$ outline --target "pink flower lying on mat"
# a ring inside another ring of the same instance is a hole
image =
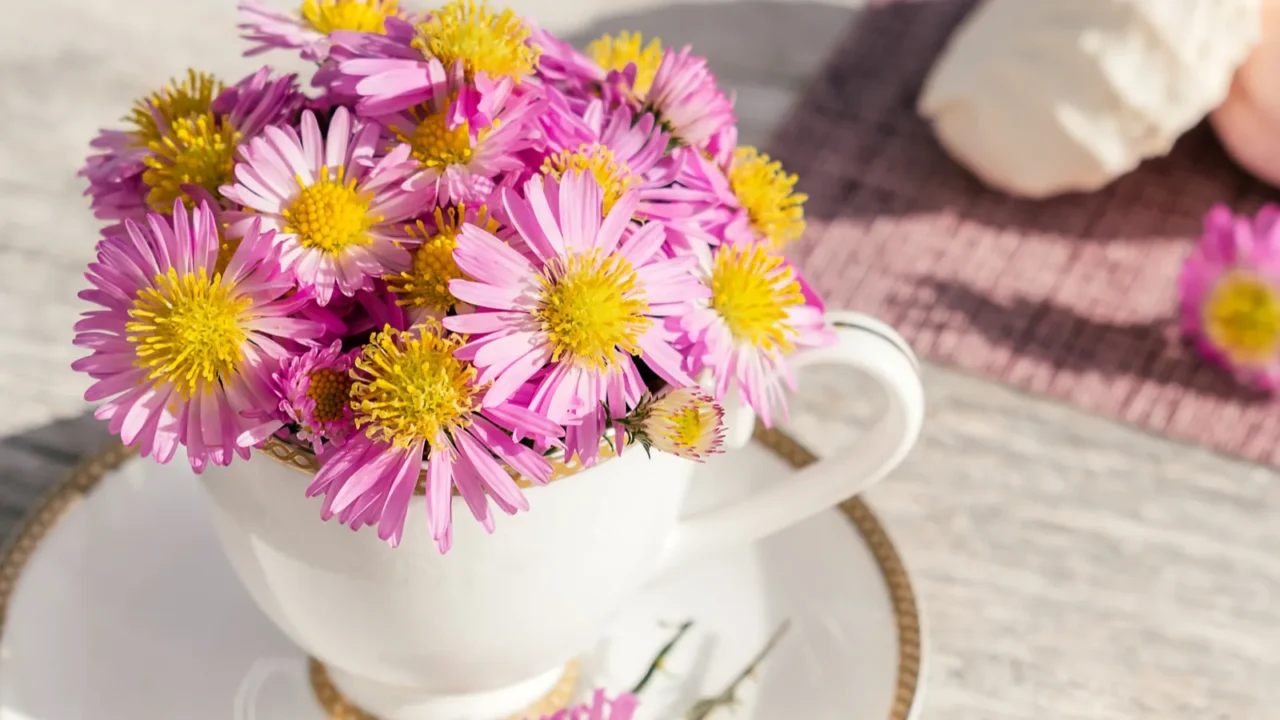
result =
[[[235,454],[243,456],[283,425],[266,410],[277,404],[270,387],[274,363],[289,352],[278,340],[311,338],[322,330],[318,324],[288,317],[298,303],[281,298],[294,286],[278,269],[269,232],[260,234],[256,224],[249,228],[223,271],[218,269],[219,239],[212,212],[203,205],[190,216],[180,202],[175,204],[172,221],[153,213],[145,226],[126,221],[126,235],[108,237],[98,244],[98,259],[85,275],[93,287],[79,295],[102,309],[88,311],[76,326],[75,344],[93,352],[72,366],[97,380],[84,396],[90,401],[107,400],[96,412],[126,444],[138,443],[142,454],[168,463],[179,445],[185,446],[192,468],[200,473],[208,462],[226,466]]]
[[[254,44],[245,54],[253,55],[277,48],[300,49],[303,58],[312,61],[323,61],[328,57],[330,46],[329,33],[344,31],[383,34],[386,18],[399,17],[398,0],[304,0],[294,15],[282,12],[255,0],[242,0],[238,7],[244,21],[239,25],[245,39]]]
[[[454,257],[460,269],[474,280],[453,280],[448,287],[456,297],[477,307],[477,313],[445,318],[446,327],[473,337],[459,354],[481,368],[480,384],[492,384],[484,395],[485,404],[504,402],[543,369],[530,408],[557,423],[585,423],[584,435],[575,439],[571,428],[570,446],[591,453],[603,432],[602,403],[621,413],[635,405],[645,388],[634,359],[639,356],[651,370],[673,385],[693,384],[661,320],[684,311],[687,302],[710,294],[691,272],[697,260],[691,256],[668,259],[660,253],[664,237],[661,224],[633,225],[631,221],[639,200],[635,192],[624,194],[602,220],[603,189],[590,173],[572,171],[558,181],[537,176],[527,181],[524,198],[509,190],[503,192],[504,206],[510,222],[537,262],[533,262],[492,235],[471,224],[463,228]]]
[[[706,68],[706,58],[692,55],[690,47],[677,51],[668,48],[655,75],[644,105],[656,112],[664,127],[680,142],[696,148],[703,148],[713,136],[736,122],[732,100],[718,88],[715,76]]]
[[[95,217],[116,221],[144,219],[148,212],[168,213],[177,198],[189,207],[205,197],[217,198],[218,186],[230,180],[236,146],[268,124],[291,121],[304,100],[293,74],[272,78],[269,68],[263,68],[228,90],[210,75],[189,71],[185,81],[173,81],[163,89],[137,102],[127,119],[129,130],[104,130],[90,144],[101,152],[91,155],[80,174],[87,178]],[[103,230],[104,235],[123,233],[123,226],[117,222]]]
[[[291,423],[299,426],[297,436],[313,445],[318,454],[323,454],[332,444],[340,446],[355,429],[354,414],[349,402],[352,381],[349,372],[353,366],[353,359],[350,353],[343,353],[339,340],[327,347],[312,349],[304,354],[285,358],[273,378],[273,388],[280,401],[280,410]]]
[[[226,213],[231,222],[227,231],[230,237],[239,237],[254,222],[276,231],[275,242],[281,246],[281,262],[304,289],[313,288],[319,305],[328,305],[336,290],[349,297],[369,285],[373,278],[407,269],[410,257],[400,223],[425,209],[422,195],[401,188],[414,169],[406,145],[375,161],[375,151],[381,127],[353,121],[349,112],[340,106],[330,120],[326,139],[322,136],[315,115],[310,111],[303,112],[299,133],[292,127],[271,126],[241,150],[244,160],[235,166],[235,184],[222,187],[223,196],[246,207],[246,211]]]
[[[553,468],[540,454],[511,438],[512,431],[545,439],[562,436],[562,428],[542,416],[513,405],[496,403],[482,408],[475,367],[454,355],[462,342],[430,319],[408,331],[389,329],[375,335],[357,358],[351,397],[358,432],[329,456],[306,491],[308,496],[324,494],[323,518],[336,516],[355,530],[364,525],[378,525],[378,536],[393,546],[400,542],[408,508],[425,459],[427,524],[440,551],[447,552],[452,543],[452,493],[455,486],[477,520],[491,533],[495,526],[489,498],[508,514],[529,509],[527,500],[503,463],[534,483],[547,483]]]
[[[604,690],[597,689],[593,694],[591,703],[561,710],[553,714],[542,716],[541,720],[632,720],[638,704],[638,697],[628,693],[622,693],[611,700],[607,699]]]
[[[715,396],[723,402],[735,386],[768,427],[778,412],[787,417],[783,386],[794,388],[794,381],[786,364],[786,356],[798,348],[829,344],[833,338],[819,308],[805,303],[806,292],[793,266],[761,244],[720,245],[704,272],[704,279],[711,292],[709,301],[701,302],[698,309],[677,321],[691,345],[687,351],[696,373],[708,369],[714,380]]]
[[[1180,279],[1182,328],[1207,358],[1225,367],[1244,382],[1268,390],[1280,388],[1280,208],[1268,204],[1253,218],[1234,216],[1226,206],[1217,205],[1206,215],[1203,235],[1184,265]]]

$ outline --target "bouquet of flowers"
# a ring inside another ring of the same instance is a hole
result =
[[[493,504],[509,515],[528,508],[521,486],[548,482],[554,451],[591,466],[611,441],[619,453],[628,442],[696,459],[720,450],[722,402],[736,392],[767,424],[785,412],[786,357],[797,348],[829,342],[820,302],[779,251],[803,232],[803,196],[776,160],[737,143],[733,104],[700,57],[627,33],[603,37],[581,53],[521,16],[471,0],[456,0],[424,14],[404,11],[395,0],[306,0],[292,15],[249,2],[240,5],[250,53],[290,48],[316,64],[306,92],[299,77],[264,68],[231,85],[194,70],[136,103],[120,129],[102,131],[83,170],[95,215],[107,222],[81,298],[94,306],[76,326],[76,344],[92,352],[73,366],[95,380],[86,397],[124,442],[164,464],[182,447],[194,471],[224,464],[275,437],[311,449],[322,463],[307,495],[323,497],[322,515],[398,544],[415,487],[424,484],[429,530],[442,553],[451,545],[451,498],[456,492],[486,529],[494,528]]]

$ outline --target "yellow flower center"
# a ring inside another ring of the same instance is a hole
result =
[[[805,228],[803,205],[808,195],[793,192],[798,176],[785,173],[780,163],[750,147],[740,147],[735,150],[732,164],[729,171],[729,180],[733,191],[748,215],[753,229],[776,249],[780,249],[801,236]]]
[[[194,205],[182,189],[183,184],[198,185],[217,197],[219,187],[230,182],[233,176],[235,149],[241,134],[226,120],[207,113],[179,118],[174,121],[168,133],[158,140],[150,143],[151,154],[143,160],[147,167],[142,178],[149,187],[147,202],[152,209],[161,213],[171,213],[175,199],[182,198],[187,208]]]
[[[327,368],[322,368],[310,373],[306,396],[315,402],[313,416],[318,422],[336,422],[342,420],[349,401],[350,392],[353,381],[348,374]]]
[[[431,112],[420,106],[416,106],[408,112],[416,123],[411,129],[393,125],[389,128],[398,142],[409,145],[412,155],[422,167],[439,168],[451,165],[466,165],[473,156],[475,147],[492,129],[480,129],[473,145],[468,123],[464,121],[453,129],[449,129],[446,120],[446,111]]]
[[[384,23],[387,18],[398,14],[398,0],[304,0],[300,10],[301,17],[312,29],[325,34],[340,30],[381,34],[385,33]]]
[[[596,251],[552,261],[542,273],[539,308],[534,313],[553,345],[553,361],[564,360],[595,370],[602,370],[613,366],[617,349],[639,356],[638,338],[653,324],[647,316],[648,303],[638,291],[638,276],[627,259],[617,255],[601,258]]]
[[[642,44],[642,34],[624,31],[615,36],[605,35],[589,44],[586,51],[588,56],[606,71],[621,71],[631,64],[636,65],[636,75],[633,87],[634,94],[641,100],[647,97],[664,55],[664,50],[660,39],[656,38],[651,39],[647,46]]]
[[[246,336],[243,325],[250,299],[234,296],[218,274],[210,278],[205,270],[180,276],[173,268],[167,274],[155,276],[154,286],[140,290],[129,313],[131,321],[126,324],[127,340],[136,344],[136,366],[148,370],[147,379],[168,381],[185,398],[189,399],[199,390],[209,393],[214,385],[234,375],[243,356],[242,349]]]
[[[714,259],[710,281],[712,293],[711,305],[725,322],[734,340],[767,351],[791,352],[793,346],[787,335],[787,310],[804,302],[799,283],[791,272],[782,268],[783,258],[770,254],[762,244],[723,246]]]
[[[511,77],[517,81],[533,72],[541,51],[539,47],[529,43],[531,32],[509,8],[495,14],[486,1],[455,0],[437,11],[426,21],[419,24],[412,45],[426,57],[437,57],[448,69],[461,60],[467,79],[473,79],[477,73],[484,73],[491,78]]]
[[[1241,364],[1264,364],[1275,360],[1280,353],[1280,287],[1242,271],[1233,271],[1224,276],[1218,283],[1205,304],[1203,317],[1206,336],[1235,362]]]
[[[603,190],[603,214],[607,215],[619,198],[623,196],[633,183],[631,172],[625,162],[616,160],[612,151],[607,147],[595,143],[582,145],[576,150],[565,149],[545,159],[541,167],[541,172],[560,180],[567,171],[572,170],[579,173],[589,171]]]
[[[365,245],[373,242],[368,230],[380,219],[369,215],[370,194],[357,191],[355,181],[344,182],[344,169],[340,165],[332,178],[328,167],[321,169],[321,180],[302,187],[298,196],[282,213],[287,223],[283,231],[295,234],[303,248],[320,250],[336,256],[352,245]]]
[[[410,235],[422,238],[422,242],[413,251],[411,269],[398,275],[385,277],[389,290],[397,295],[397,302],[400,306],[425,308],[443,314],[453,310],[457,300],[448,290],[449,281],[464,277],[453,258],[459,232],[466,221],[466,207],[460,204],[457,208],[435,208],[435,230],[428,229],[421,220],[406,229]],[[482,206],[472,223],[492,233],[497,231],[499,223],[488,217],[486,208]]]
[[[473,386],[477,373],[473,365],[453,357],[462,342],[454,336],[445,336],[437,322],[429,321],[409,331],[396,331],[389,327],[373,336],[356,361],[356,365],[369,379],[354,382],[351,391],[352,403],[357,412],[356,425],[364,429],[368,438],[407,447],[419,439],[435,444],[443,440],[443,434],[470,425],[470,415],[479,407],[478,389]]]
[[[147,147],[160,142],[176,120],[208,114],[214,99],[224,90],[223,85],[211,75],[188,70],[186,79],[182,81],[174,79],[161,90],[135,102],[132,110],[125,120],[134,126],[133,134],[137,145]]]

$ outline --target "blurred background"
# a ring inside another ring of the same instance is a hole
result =
[[[928,719],[1277,718],[1280,688],[1280,414],[1271,399],[1208,364],[1178,337],[1177,275],[1215,202],[1245,214],[1275,199],[1271,138],[1280,138],[1280,91],[1264,83],[1275,43],[1263,0],[939,0],[681,3],[658,0],[517,0],[509,4],[580,47],[604,33],[633,29],[675,46],[692,44],[736,96],[742,142],[760,146],[800,175],[811,229],[791,253],[831,304],[880,316],[900,329],[925,359],[929,417],[923,439],[908,464],[868,497],[914,572],[928,622]],[[9,309],[0,318],[0,537],[6,536],[43,490],[108,438],[82,398],[87,380],[73,371],[72,326],[82,308],[75,296],[99,232],[77,175],[93,135],[164,81],[194,67],[237,78],[265,62],[239,56],[231,0],[50,0],[7,6],[0,33],[0,295]],[[803,377],[793,427],[815,450],[830,450],[878,411],[875,393],[835,372]],[[273,54],[267,61],[289,70],[292,58]]]

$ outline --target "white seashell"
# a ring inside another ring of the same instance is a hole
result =
[[[1065,192],[1095,190],[1136,167],[1145,158],[1166,154],[1177,139],[1225,99],[1234,72],[1260,38],[1262,0],[984,0],[958,28],[927,78],[918,106],[947,151],[989,185],[1018,196],[1045,197]]]

